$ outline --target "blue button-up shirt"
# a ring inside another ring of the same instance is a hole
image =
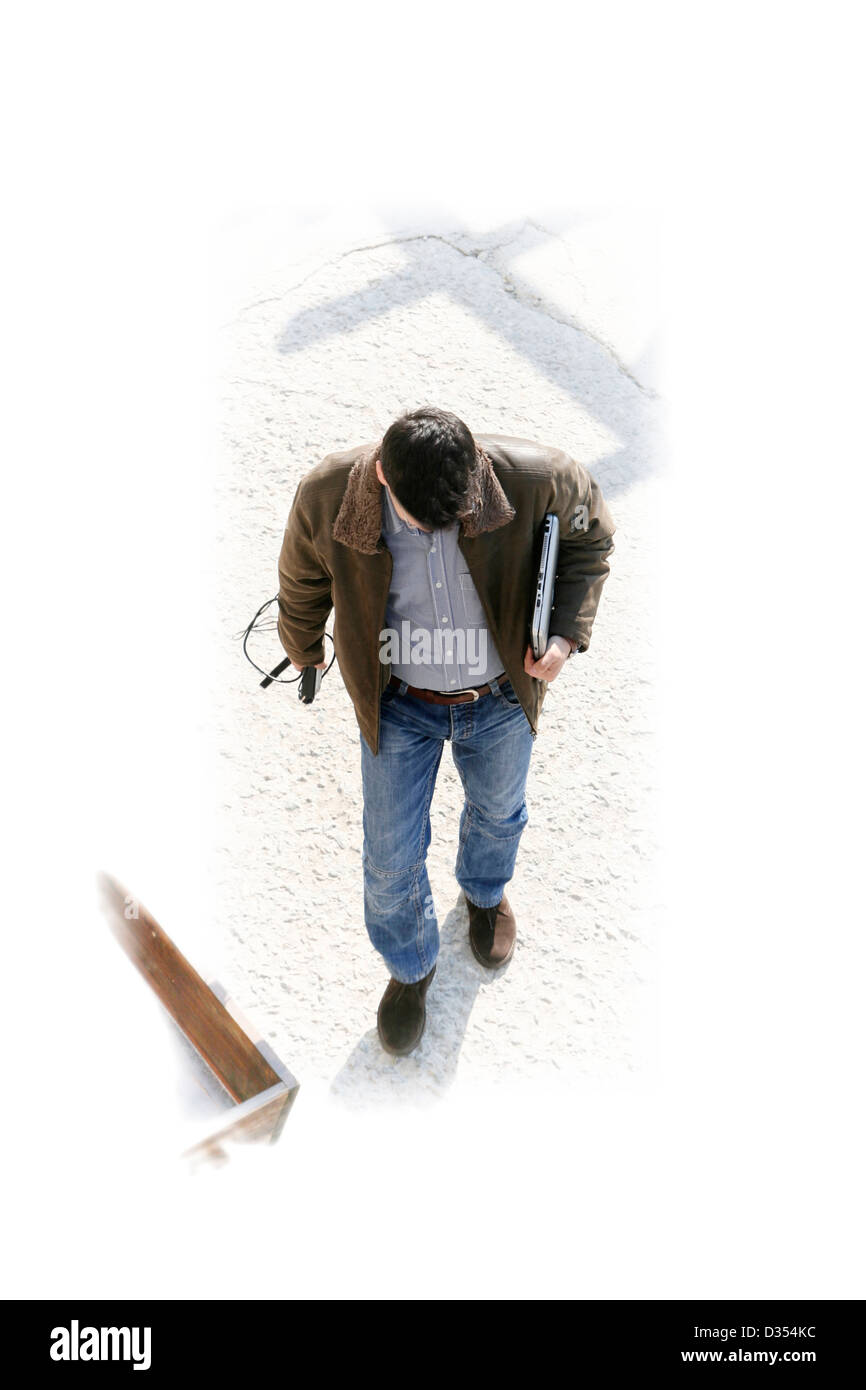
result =
[[[505,670],[486,623],[486,616],[458,543],[459,523],[427,532],[409,525],[398,516],[386,487],[382,486],[382,535],[394,561],[386,612],[383,658],[390,661],[392,674],[417,687],[450,693],[486,684],[492,676],[498,676]]]

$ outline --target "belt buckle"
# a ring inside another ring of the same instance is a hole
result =
[[[455,693],[455,696],[471,693],[473,697],[473,702],[477,702],[480,697],[479,691],[474,688],[470,688]]]

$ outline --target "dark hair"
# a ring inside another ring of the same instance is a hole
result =
[[[432,528],[448,526],[466,512],[471,496],[477,462],[476,444],[468,428],[458,417],[443,409],[422,407],[401,416],[388,428],[381,445],[380,460],[386,481],[401,505],[416,520]]]

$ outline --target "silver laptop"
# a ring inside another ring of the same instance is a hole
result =
[[[548,645],[550,619],[553,602],[559,545],[559,521],[555,514],[547,513],[544,520],[541,554],[536,584],[531,622],[531,645],[536,661],[543,655]]]

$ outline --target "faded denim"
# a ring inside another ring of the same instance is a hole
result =
[[[379,751],[375,756],[361,734],[364,832],[363,855],[365,924],[373,946],[382,955],[392,977],[409,984],[425,977],[436,963],[439,947],[438,925],[426,868],[426,857],[431,837],[429,812],[445,739],[450,739],[454,761],[465,791],[454,876],[470,901],[484,907],[498,904],[514,871],[520,838],[528,819],[525,786],[535,736],[509,681],[503,676],[491,680],[492,692],[471,703],[444,705],[424,701],[406,693],[406,683],[387,688],[381,697]]]

